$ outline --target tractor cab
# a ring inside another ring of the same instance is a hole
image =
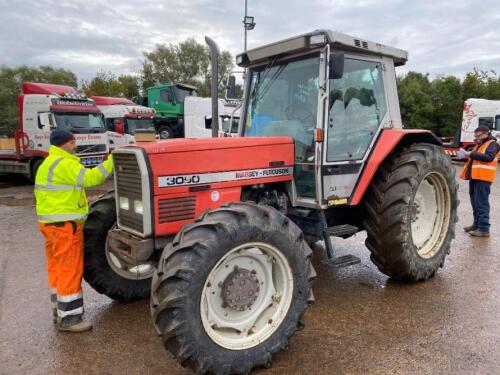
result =
[[[319,30],[245,52],[237,56],[237,64],[248,69],[241,127],[243,136],[291,136],[295,142],[295,177],[291,190],[292,204],[314,208],[337,204],[346,204],[350,201],[356,182],[381,129],[402,127],[395,82],[395,66],[403,65],[408,58],[405,51],[385,46],[335,32]]]

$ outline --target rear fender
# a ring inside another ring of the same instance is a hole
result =
[[[355,188],[351,200],[350,205],[356,205],[361,202],[367,189],[380,166],[393,151],[400,146],[408,145],[414,143],[420,143],[424,142],[438,145],[442,145],[441,140],[430,131],[424,130],[384,129],[369,156]]]

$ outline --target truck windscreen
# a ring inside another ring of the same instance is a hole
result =
[[[101,114],[97,113],[66,112],[54,112],[57,128],[69,131],[75,133],[103,133],[106,131]]]
[[[126,132],[129,134],[134,134],[135,130],[140,129],[147,129],[154,128],[153,120],[151,119],[135,119],[127,118],[126,121]]]
[[[185,98],[189,96],[197,96],[197,94],[196,90],[183,87],[179,87],[177,86],[174,88],[175,92],[176,101],[180,103],[183,103]]]

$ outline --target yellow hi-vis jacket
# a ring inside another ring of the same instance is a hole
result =
[[[45,223],[67,221],[84,221],[88,213],[88,203],[84,188],[100,185],[113,173],[113,164],[111,154],[106,161],[91,169],[84,168],[78,157],[56,146],[51,146],[48,155],[38,169],[35,180],[35,188],[36,210],[39,222]]]

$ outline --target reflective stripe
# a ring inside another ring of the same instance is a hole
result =
[[[38,215],[38,220],[41,221],[61,221],[80,220],[84,219],[88,216],[85,214],[54,214],[52,215]]]
[[[34,188],[39,190],[46,191],[65,191],[76,190],[80,190],[84,189],[80,186],[66,185],[44,185],[36,184]]]
[[[57,313],[60,318],[63,318],[67,316],[74,315],[79,315],[83,314],[83,306],[73,310],[67,311],[63,311],[58,309]]]
[[[79,292],[74,294],[63,296],[58,295],[56,299],[60,302],[70,302],[79,299],[81,299],[83,296],[82,292]]]
[[[77,184],[79,187],[83,187],[84,182],[84,178],[86,171],[86,169],[81,169],[77,179]]]
[[[498,169],[494,166],[482,165],[477,164],[473,164],[472,167],[474,169],[478,168],[480,169],[495,170]]]
[[[106,179],[109,175],[109,174],[107,170],[106,169],[103,164],[99,164],[97,167]]]
[[[64,158],[59,158],[55,160],[49,168],[48,173],[47,181],[47,185],[52,185],[53,183],[53,178],[54,170],[57,166],[63,159]]]

